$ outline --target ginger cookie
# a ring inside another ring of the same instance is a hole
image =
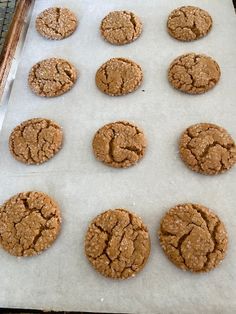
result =
[[[214,124],[206,123],[200,123],[188,127],[182,135],[180,139],[179,146],[179,150],[181,158],[188,167],[192,170],[203,174],[210,175],[214,175],[225,172],[231,168],[236,162],[236,149],[235,142],[229,134],[225,129]]]
[[[111,123],[105,125],[97,131],[93,139],[93,143],[92,144],[95,157],[107,165],[117,168],[126,168],[131,166],[138,162],[144,155],[147,145],[145,137],[143,132],[135,125],[129,122],[123,121],[119,121]]]
[[[189,54],[182,55],[175,59],[171,64],[168,71],[168,78],[171,85],[175,88],[183,92],[190,94],[201,94],[206,92],[214,87],[218,82],[220,78],[221,74],[220,68],[216,61],[215,61],[210,57],[202,54],[188,53]]]
[[[24,163],[29,164],[40,164],[45,162],[50,159],[61,149],[63,138],[63,133],[61,127],[54,122],[48,119],[36,118],[25,121],[16,127],[12,132],[9,138],[9,147],[10,151],[15,159]]]
[[[101,33],[105,40],[112,44],[119,45],[123,45],[135,41],[140,35],[142,31],[142,23],[139,17],[132,12],[126,11],[114,11],[105,16],[101,23],[100,29]]]
[[[113,210],[109,210],[97,216],[91,223],[87,231],[85,242],[85,253],[89,261],[96,270],[103,275],[115,279],[126,279],[130,277],[134,277],[144,266],[150,254],[150,238],[147,228],[143,223],[140,217],[124,209],[115,209]]]
[[[171,12],[168,18],[167,24],[167,28],[170,35],[175,38],[182,41],[189,41],[196,40],[208,34],[212,27],[213,22],[211,17],[208,12],[197,7],[191,6],[183,6],[176,9]]]
[[[47,195],[41,192],[34,192],[30,191],[17,194],[4,203],[0,208],[0,244],[9,254],[16,256],[31,256],[39,254],[42,251],[50,247],[57,237],[60,230],[61,222],[61,217],[60,210],[56,202]]]
[[[212,212],[207,208],[201,205],[193,204],[180,204],[168,211],[163,218],[160,225],[159,237],[162,248],[167,256],[175,265],[183,270],[188,270],[194,272],[207,272],[215,268],[224,258],[227,250],[228,238],[224,224],[220,221],[219,217]]]
[[[45,10],[38,15],[36,19],[35,26],[37,31],[44,37],[54,40],[60,40],[65,38],[69,36],[74,32],[77,27],[78,22],[76,17],[73,12],[66,8],[53,7]]]
[[[106,94],[112,96],[116,96],[125,95],[134,91],[140,86],[143,79],[143,73],[141,67],[133,61],[123,58],[112,58],[102,65],[98,70],[96,74],[96,84],[99,89]]]
[[[53,97],[61,95],[65,93],[71,89],[75,83],[77,79],[77,71],[71,63],[66,60],[58,58],[50,58],[41,61],[35,64],[31,69],[29,73],[28,79],[28,83],[31,89],[36,95],[46,97]]]

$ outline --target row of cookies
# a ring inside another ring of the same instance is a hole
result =
[[[227,131],[223,128],[213,124],[207,123],[200,123],[188,127],[180,137],[179,146],[180,157],[190,169],[203,174],[213,175],[224,172],[232,167],[236,162],[236,146],[234,141]],[[95,157],[107,165],[117,168],[126,168],[135,164],[144,156],[147,146],[147,141],[143,132],[138,126],[126,121],[119,121],[107,124],[97,131],[93,138],[92,145]],[[23,122],[12,131],[9,138],[9,149],[15,159],[26,164],[40,164],[45,162],[50,159],[61,149],[63,141],[63,135],[62,128],[56,123],[49,119],[35,118]]]
[[[200,8],[192,6],[182,6],[172,11],[167,19],[167,29],[169,34],[176,39],[183,41],[190,41],[199,39],[207,35],[212,28],[213,20],[208,12]],[[122,45],[130,43],[137,39],[142,34],[143,24],[141,20],[135,13],[128,11],[112,11],[105,16],[101,22],[100,27],[100,32],[103,38],[108,42],[115,45]],[[38,15],[35,22],[36,30],[45,38],[53,40],[61,40],[73,34],[78,25],[78,20],[75,14],[70,10],[66,8],[53,7],[45,10]]]
[[[158,234],[161,246],[166,255],[177,267],[194,272],[207,272],[215,268],[224,259],[227,249],[228,239],[227,232],[223,223],[217,215],[204,206],[196,204],[181,204],[172,208],[165,214],[160,223]],[[104,276],[116,279],[125,279],[135,276],[145,265],[149,256],[151,247],[150,236],[147,228],[140,217],[126,209],[113,209],[101,213],[91,221],[85,236],[85,254],[93,267]],[[7,252],[15,256],[32,256],[40,253],[52,245],[59,233],[61,226],[61,215],[59,207],[55,201],[47,195],[41,192],[34,192],[30,191],[17,194],[8,200],[1,206],[0,217],[0,244]]]

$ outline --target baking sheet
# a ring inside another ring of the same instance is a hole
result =
[[[0,307],[11,307],[100,312],[145,313],[236,313],[236,221],[235,217],[236,199],[235,187],[236,179],[236,167],[226,174],[213,177],[199,175],[187,169],[178,157],[177,141],[181,132],[191,124],[199,122],[212,122],[226,127],[236,140],[236,95],[235,91],[236,53],[236,18],[231,0],[192,0],[190,4],[199,6],[209,11],[214,21],[214,27],[208,36],[196,42],[182,43],[171,38],[166,31],[166,19],[170,11],[178,6],[187,5],[190,1],[159,0],[137,1],[115,0],[54,0],[48,1],[36,0],[29,29],[0,138],[0,204],[19,191],[40,190],[54,197],[60,205],[63,218],[62,232],[53,246],[38,257],[28,258],[15,258],[0,249]],[[168,261],[161,250],[155,233],[161,217],[168,208],[182,202],[199,202],[214,210],[226,224],[230,240],[228,254],[220,267],[207,274],[193,274],[179,270]],[[90,220],[101,211],[120,207],[128,208],[141,216],[149,228],[152,242],[151,255],[145,268],[137,277],[124,281],[113,281],[103,277],[92,269],[83,254],[84,235]],[[149,143],[145,158],[137,165],[128,169],[112,169],[95,160],[91,148],[91,141],[95,131],[105,123],[122,119],[132,121],[144,129]],[[27,166],[15,161],[11,156],[7,147],[8,138],[12,128],[22,121],[34,117],[44,117],[54,119],[64,128],[65,140],[63,149],[50,161],[40,166]],[[180,93],[169,86],[166,75],[169,63],[177,56],[190,51],[209,54],[219,62],[222,70],[221,80],[213,90],[203,95],[193,96]],[[27,75],[31,66],[39,60],[54,56],[67,58],[78,68],[80,75],[75,87],[68,93],[56,98],[46,99],[35,96],[27,86]],[[112,98],[101,93],[95,86],[94,77],[97,68],[110,57],[128,57],[140,64],[144,72],[144,83],[135,93],[122,97]],[[110,11],[117,9],[133,10],[140,16],[144,24],[143,34],[137,41],[129,45],[118,47],[110,45],[101,39],[98,30],[101,19]],[[34,29],[34,20],[38,13],[49,6],[66,6],[76,12],[80,22],[78,29],[72,36],[62,41],[49,41],[39,36]]]

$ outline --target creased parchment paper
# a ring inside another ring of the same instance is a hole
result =
[[[177,144],[180,133],[191,124],[199,122],[210,122],[225,126],[236,140],[236,87],[235,83],[236,65],[236,18],[231,0],[180,1],[168,0],[97,0],[51,1],[37,0],[29,29],[0,138],[0,204],[19,191],[40,190],[55,198],[61,207],[63,222],[61,234],[53,246],[38,257],[28,258],[15,258],[0,249],[0,306],[43,309],[133,313],[205,313],[236,313],[236,167],[226,174],[212,177],[199,175],[187,169],[179,158]],[[214,210],[226,224],[230,242],[227,256],[220,267],[207,274],[193,274],[179,270],[167,260],[160,248],[156,235],[161,216],[172,206],[182,202],[195,202],[203,204]],[[143,271],[135,278],[124,281],[114,281],[104,278],[93,270],[84,256],[84,236],[90,220],[101,211],[120,207],[128,208],[141,216],[149,228],[152,241],[151,255]],[[112,169],[95,160],[91,148],[91,141],[95,131],[105,123],[122,119],[132,121],[144,129],[149,145],[145,158],[137,165],[129,169]],[[8,150],[8,138],[12,128],[22,121],[34,117],[44,117],[54,119],[63,127],[65,136],[64,147],[57,156],[41,166],[27,166],[14,160]],[[171,88],[167,80],[167,69],[171,61],[180,54],[191,51],[205,53],[213,57],[221,66],[222,76],[218,85],[211,92],[196,96],[186,95]],[[46,99],[35,96],[27,86],[27,75],[32,65],[42,59],[55,56],[66,58],[78,68],[80,75],[75,87],[68,93],[56,98]],[[94,78],[97,68],[110,57],[129,57],[143,67],[144,81],[142,87],[128,96],[113,98],[102,94],[95,86]],[[213,29],[208,36],[196,42],[182,43],[171,38],[166,31],[166,18],[173,8],[191,3],[209,11],[214,21]],[[117,47],[103,41],[99,33],[99,22],[109,11],[116,9],[134,10],[141,18],[145,27],[142,36],[135,42],[129,45]],[[34,28],[34,21],[37,14],[47,7],[56,5],[71,8],[77,15],[80,22],[78,29],[72,36],[62,41],[49,41],[37,34]]]

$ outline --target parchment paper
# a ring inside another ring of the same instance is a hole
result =
[[[187,169],[178,156],[177,142],[180,134],[189,125],[199,122],[211,122],[226,127],[236,140],[236,95],[235,91],[236,55],[236,19],[231,0],[191,0],[191,4],[199,6],[209,11],[214,21],[214,27],[208,36],[196,42],[182,43],[171,38],[166,31],[166,19],[171,10],[179,6],[189,4],[189,1],[159,0],[142,1],[110,0],[53,0],[49,1],[37,0],[10,99],[1,137],[0,148],[0,204],[18,192],[30,190],[41,190],[55,198],[60,205],[63,218],[62,232],[53,246],[38,257],[28,258],[15,258],[0,249],[0,306],[43,309],[135,313],[235,313],[236,309],[236,167],[226,174],[212,177],[199,175]],[[214,210],[226,224],[230,242],[227,256],[220,267],[207,274],[193,274],[179,270],[167,260],[160,248],[156,235],[161,217],[170,207],[182,202],[198,202]],[[128,208],[141,216],[149,228],[152,241],[151,255],[145,268],[137,277],[124,281],[114,281],[104,278],[92,269],[84,256],[84,236],[89,223],[94,216],[107,209],[121,207]],[[95,160],[91,148],[91,141],[95,131],[105,123],[123,119],[132,121],[144,129],[149,143],[145,158],[137,165],[129,169],[112,169]],[[9,134],[17,124],[32,117],[44,117],[54,119],[64,128],[65,140],[63,149],[50,161],[40,166],[27,166],[15,161],[10,155],[7,145]],[[171,88],[167,80],[167,69],[171,61],[180,54],[192,51],[208,54],[217,60],[223,70],[219,84],[212,91],[199,96],[186,95]],[[27,86],[27,76],[31,66],[39,60],[55,56],[67,58],[78,68],[80,75],[75,87],[68,93],[56,98],[46,99],[35,96]],[[94,78],[97,68],[108,59],[115,56],[131,58],[142,66],[144,73],[144,83],[136,92],[127,96],[114,98],[102,94],[95,86]],[[145,27],[141,38],[129,45],[117,47],[104,42],[99,36],[99,25],[102,18],[110,11],[116,9],[134,10],[141,18]],[[37,34],[34,28],[34,21],[37,14],[44,9],[53,5],[67,6],[77,14],[80,24],[74,35],[62,41],[48,41]]]

